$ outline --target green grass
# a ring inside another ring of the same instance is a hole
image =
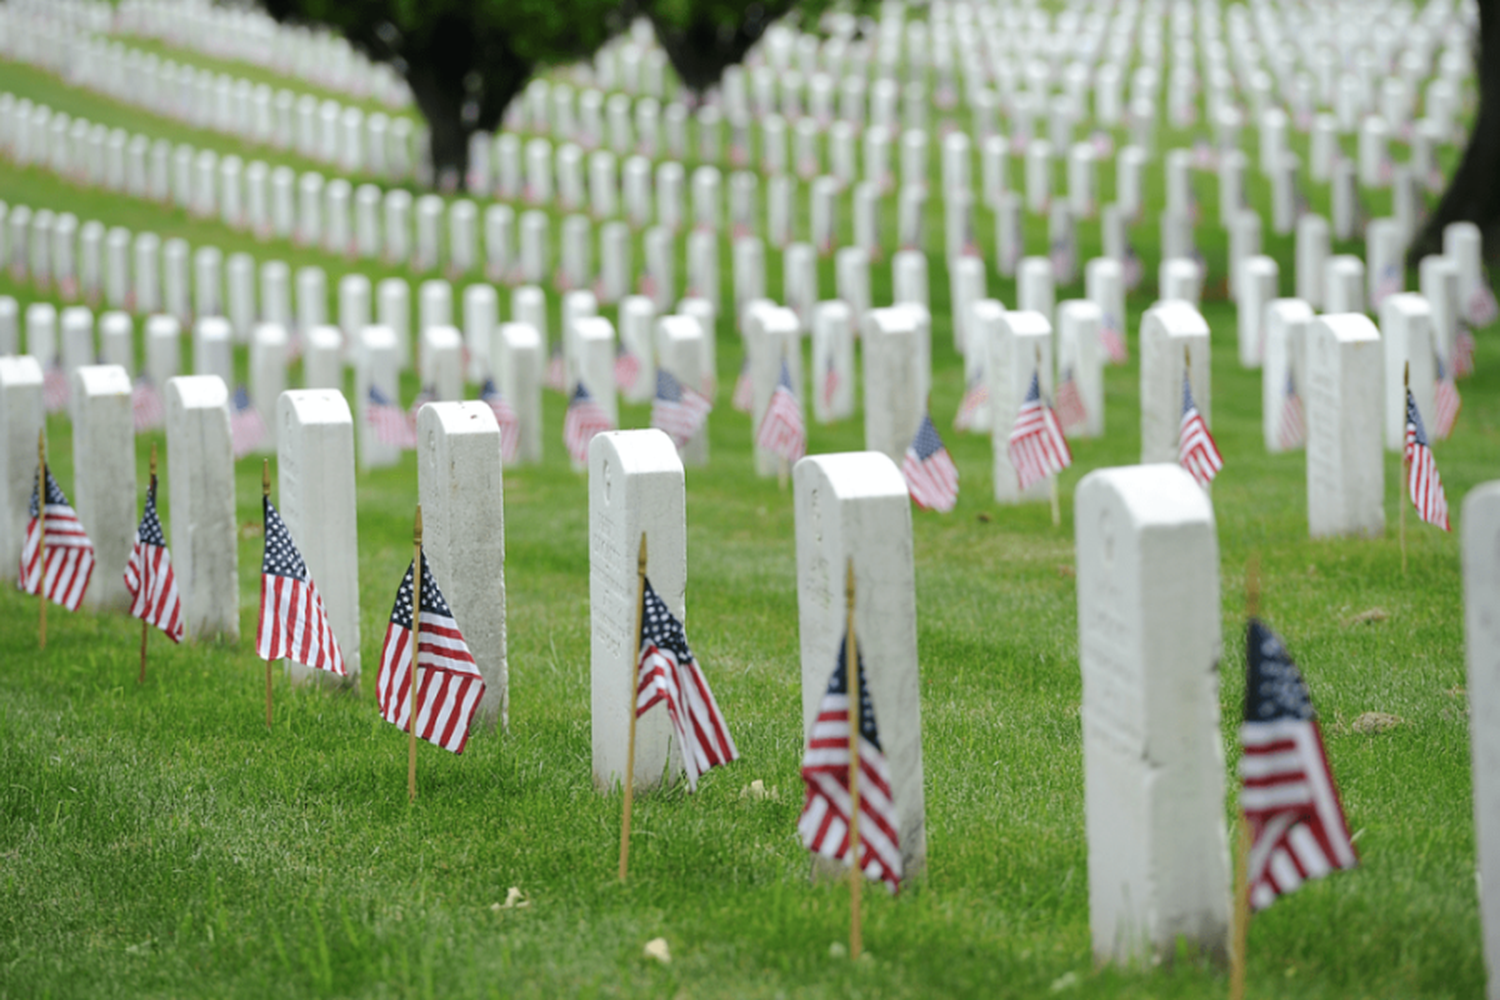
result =
[[[1154,970],[1094,970],[1088,928],[1071,499],[1087,470],[1138,460],[1137,360],[1107,373],[1108,436],[1075,444],[1076,466],[1062,477],[1063,528],[1053,530],[1045,505],[1005,508],[992,503],[988,438],[947,435],[964,478],[959,508],[949,516],[913,513],[929,852],[928,877],[895,897],[866,893],[869,961],[855,965],[831,953],[846,938],[847,896],[839,887],[811,886],[794,825],[802,801],[792,496],[751,473],[749,420],[726,405],[741,353],[732,328],[722,324],[711,467],[687,470],[690,633],[744,757],[688,794],[673,790],[638,797],[630,885],[615,881],[620,798],[595,793],[590,776],[586,491],[561,450],[562,397],[546,394],[546,462],[506,472],[508,634],[513,706],[509,733],[477,733],[462,758],[423,746],[419,802],[405,801],[406,739],[377,717],[371,689],[389,606],[409,553],[416,462],[359,477],[362,691],[276,688],[276,729],[263,728],[262,665],[253,654],[260,538],[241,533],[241,638],[176,647],[154,636],[147,683],[136,687],[138,622],[53,610],[46,652],[35,650],[35,599],[0,591],[0,996],[1012,996],[1199,997],[1224,990],[1224,974],[1188,954]],[[1222,565],[1224,746],[1232,767],[1239,700],[1244,567],[1252,552],[1262,559],[1264,610],[1306,670],[1364,864],[1274,905],[1251,926],[1251,997],[1472,997],[1481,991],[1457,538],[1410,523],[1410,572],[1402,577],[1396,536],[1398,459],[1387,458],[1387,537],[1313,542],[1307,538],[1303,455],[1266,456],[1259,440],[1259,375],[1235,363],[1233,307],[1213,296],[1203,307],[1214,336],[1214,426],[1228,463],[1213,492]],[[331,284],[354,264],[277,244],[263,246],[214,224],[0,164],[0,198],[328,268]],[[1490,477],[1500,428],[1500,346],[1484,336],[1456,434],[1436,450],[1455,515],[1466,490]],[[963,382],[950,331],[937,204],[929,224],[936,417],[945,429]],[[862,419],[811,429],[814,452],[861,448]],[[258,460],[238,465],[238,520],[258,524]],[[1214,198],[1204,198],[1203,252],[1220,275],[1225,252]],[[1131,305],[1131,340],[1154,285],[1155,226],[1135,234],[1151,274]],[[81,94],[35,73],[22,92],[66,111]],[[68,424],[48,421],[56,470],[65,488],[74,484]],[[1362,735],[1351,723],[1368,710],[1401,717],[1394,730]],[[641,956],[654,936],[668,939],[674,962],[663,968]],[[1290,285],[1290,241],[1266,238]],[[527,909],[494,910],[514,885],[531,899]],[[1081,260],[1097,252],[1096,226],[1084,226]],[[647,408],[625,406],[622,424],[645,426]],[[1013,304],[1014,284],[991,277],[991,293]],[[763,801],[741,796],[756,778],[775,792]],[[889,299],[885,268],[875,269],[875,301]],[[1364,625],[1350,619],[1378,606],[1387,619]],[[0,277],[0,292],[45,299]],[[1250,191],[1264,212],[1269,194],[1257,177]],[[0,86],[16,88],[13,66],[0,66]]]

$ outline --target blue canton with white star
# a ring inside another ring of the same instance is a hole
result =
[[[304,582],[309,581],[305,562],[294,544],[282,519],[268,496],[263,499],[265,524],[264,537],[263,574],[277,575],[291,578]]]

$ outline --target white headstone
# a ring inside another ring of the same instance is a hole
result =
[[[1472,755],[1475,829],[1479,871],[1500,871],[1500,839],[1495,822],[1500,815],[1500,775],[1497,771],[1497,738],[1500,728],[1500,621],[1493,612],[1500,594],[1500,508],[1500,484],[1489,482],[1473,488],[1464,499],[1461,518],[1462,536],[1459,548],[1462,555],[1465,611],[1465,641]],[[1479,886],[1485,960],[1489,975],[1487,997],[1497,1000],[1500,994],[1500,899],[1492,883],[1490,890]]]
[[[1365,309],[1365,268],[1362,260],[1352,255],[1336,255],[1326,260],[1324,272],[1324,313],[1331,315],[1347,313],[1363,313]]]
[[[354,407],[357,415],[360,469],[364,471],[397,464],[401,456],[400,445],[380,440],[370,416],[370,396],[373,387],[394,404],[399,405],[400,367],[397,339],[393,331],[387,326],[366,326],[359,334],[361,347],[357,354]]]
[[[1295,296],[1315,308],[1320,308],[1325,300],[1324,277],[1327,261],[1330,255],[1330,234],[1327,220],[1321,216],[1306,213],[1297,221],[1295,251]]]
[[[1104,435],[1104,365],[1107,359],[1101,335],[1103,324],[1103,310],[1091,300],[1068,300],[1059,304],[1057,310],[1058,385],[1071,374],[1084,410],[1084,422],[1064,429],[1070,437],[1096,438]]]
[[[426,328],[421,335],[421,347],[419,368],[424,386],[432,391],[437,401],[457,401],[463,399],[463,371],[462,362],[463,338],[459,331],[451,325],[435,325]]]
[[[660,358],[660,367],[671,373],[683,386],[702,392],[708,388],[707,395],[712,398],[713,375],[708,363],[711,355],[706,346],[708,336],[699,320],[686,314],[661,317],[655,339]],[[678,449],[684,465],[705,466],[709,456],[708,422],[706,418],[698,432]]]
[[[512,322],[498,325],[492,339],[491,356],[494,363],[497,388],[517,417],[518,435],[516,463],[536,463],[542,460],[542,417],[541,392],[545,362],[545,340],[541,332],[528,323]]]
[[[411,316],[409,287],[406,281],[400,278],[385,278],[379,282],[376,292],[376,323],[389,329],[395,338],[398,362],[400,369],[409,367],[411,357],[410,334]]]
[[[1431,311],[1432,334],[1435,346],[1446,365],[1452,363],[1456,339],[1465,321],[1459,297],[1460,277],[1458,262],[1446,255],[1428,255],[1419,262],[1419,293],[1428,301]]]
[[[1190,362],[1189,379],[1195,404],[1205,423],[1212,428],[1212,401],[1209,330],[1205,320],[1195,307],[1183,301],[1169,300],[1158,304],[1146,312],[1142,320],[1140,335],[1141,367],[1140,379],[1142,463],[1177,462],[1179,434],[1183,405],[1184,364]]]
[[[991,417],[994,494],[997,502],[1012,504],[1031,501],[1047,501],[1051,489],[1046,481],[1035,482],[1024,491],[1020,489],[1018,474],[1009,456],[1009,437],[1034,373],[1039,377],[1041,393],[1050,401],[1053,397],[1052,374],[1054,366],[1052,345],[1053,329],[1048,317],[1039,312],[1026,310],[1007,311],[994,300],[985,300],[975,305],[973,314],[974,330],[987,344],[985,374],[988,383]]]
[[[923,380],[917,376],[923,359],[917,317],[907,308],[872,309],[862,320],[865,450],[883,453],[899,464],[912,442],[926,410],[927,401],[921,392]]]
[[[1020,260],[1017,285],[1017,305],[1019,310],[1039,313],[1051,321],[1055,307],[1054,273],[1050,259],[1045,257],[1028,257]]]
[[[227,385],[234,385],[232,332],[226,320],[218,317],[209,317],[200,320],[193,326],[194,374],[201,376],[217,376]]]
[[[1282,421],[1289,391],[1296,393],[1303,415],[1303,432],[1305,437],[1306,366],[1305,357],[1307,330],[1315,314],[1310,306],[1302,299],[1275,299],[1265,305],[1262,325],[1263,347],[1262,382],[1263,438],[1267,452],[1278,453],[1301,445],[1283,441]]]
[[[643,296],[627,296],[619,306],[619,333],[621,349],[633,355],[638,363],[636,377],[630,385],[621,388],[621,393],[628,403],[642,403],[650,401],[655,394],[656,384],[655,334],[656,310],[652,300]],[[698,383],[691,383],[696,388]]]
[[[753,443],[785,364],[799,408],[805,411],[800,342],[800,327],[795,314],[790,310],[770,305],[747,308],[744,323],[745,345],[752,387],[751,436]],[[756,445],[754,450],[757,475],[776,476],[781,462],[778,456]]]
[[[1263,323],[1266,304],[1278,297],[1279,268],[1274,258],[1266,256],[1250,256],[1240,263],[1240,280],[1236,295],[1239,360],[1243,367],[1254,368],[1260,366],[1264,354],[1263,339]]]
[[[1306,349],[1307,375],[1306,399],[1308,519],[1311,537],[1346,535],[1380,536],[1384,530],[1384,457],[1382,447],[1383,429],[1384,361],[1379,333],[1365,315],[1343,314],[1318,316],[1310,325]]]
[[[303,363],[304,387],[310,389],[341,389],[343,385],[343,337],[338,328],[326,325],[317,325],[308,330],[304,339]]]
[[[230,432],[229,395],[225,382],[216,376],[189,376],[169,379],[165,386],[167,461],[171,523],[170,545],[175,576],[182,599],[185,634],[190,640],[220,636],[233,640],[239,635],[238,562],[234,469]]]
[[[1406,410],[1406,386],[1403,379],[1408,363],[1410,370],[1410,388],[1420,414],[1429,428],[1434,424],[1436,375],[1431,306],[1421,295],[1399,293],[1387,297],[1378,309],[1379,333],[1384,349],[1384,440],[1387,451],[1402,452],[1405,444]]]

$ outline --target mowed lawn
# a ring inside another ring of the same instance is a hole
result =
[[[687,471],[689,633],[744,758],[707,776],[694,796],[677,789],[637,797],[630,884],[616,881],[620,797],[594,791],[590,766],[586,479],[570,470],[560,441],[564,398],[546,394],[546,462],[505,474],[507,620],[512,705],[509,732],[477,732],[463,757],[421,746],[419,801],[406,801],[406,738],[377,717],[372,687],[391,602],[410,553],[416,460],[358,478],[363,682],[356,692],[277,684],[275,729],[263,726],[263,665],[253,654],[260,554],[259,459],[238,463],[240,638],[175,647],[153,633],[147,683],[137,686],[139,622],[49,609],[47,650],[36,650],[36,599],[0,590],[0,996],[117,996],[986,996],[1202,997],[1225,990],[1225,975],[1188,953],[1155,969],[1095,971],[1089,938],[1071,499],[1083,473],[1139,459],[1138,316],[1154,297],[1155,225],[1133,233],[1149,273],[1131,303],[1131,364],[1107,372],[1107,437],[1075,444],[1075,467],[1062,477],[1063,525],[1054,529],[1045,504],[1010,509],[992,503],[990,439],[948,431],[964,380],[951,335],[939,205],[929,206],[935,415],[964,476],[958,510],[947,516],[913,512],[929,851],[928,877],[891,898],[873,887],[865,893],[867,961],[846,959],[847,891],[811,884],[795,826],[803,795],[792,494],[752,475],[749,419],[728,406],[742,352],[731,322],[718,329],[720,390],[712,422],[712,465]],[[1454,536],[1408,519],[1409,570],[1403,576],[1397,537],[1399,456],[1388,455],[1385,538],[1312,542],[1307,536],[1304,454],[1267,456],[1261,443],[1259,374],[1237,367],[1234,310],[1213,276],[1204,311],[1214,335],[1213,425],[1227,464],[1213,491],[1223,583],[1222,737],[1231,770],[1242,688],[1245,563],[1261,558],[1264,615],[1282,633],[1309,680],[1363,865],[1277,903],[1251,926],[1251,997],[1475,997],[1482,988],[1463,651],[1458,507],[1468,489],[1500,473],[1500,346],[1484,331],[1455,436],[1435,449],[1454,515]],[[350,262],[254,241],[211,222],[0,164],[0,199],[327,268],[331,289]],[[27,70],[0,65],[0,86],[99,120],[114,106]],[[1203,251],[1220,279],[1225,255],[1212,176],[1203,175]],[[810,433],[814,453],[862,447],[860,415]],[[48,422],[55,471],[66,491],[75,483],[66,420]],[[661,935],[672,949],[669,966],[642,957],[644,943]],[[1290,287],[1290,240],[1266,237]],[[26,302],[47,297],[4,276],[0,291]],[[1014,306],[1014,283],[991,275],[991,293]],[[1098,254],[1097,225],[1084,224],[1081,258]],[[646,426],[648,407],[623,407],[624,427]],[[888,269],[874,268],[876,302],[889,301]],[[1256,177],[1251,195],[1268,219],[1269,192]],[[1033,250],[1044,245],[1045,221],[1029,219]],[[772,295],[780,289],[779,254],[769,254]],[[136,441],[142,485],[151,440]],[[226,150],[233,140],[197,133],[196,140]],[[501,907],[513,885],[528,905]]]

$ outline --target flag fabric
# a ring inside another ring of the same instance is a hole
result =
[[[807,791],[798,826],[805,847],[817,855],[850,863],[849,818],[850,814],[849,693],[846,638],[841,645],[836,666],[820,705],[805,750],[801,772]],[[860,656],[856,667],[859,714],[858,763],[860,870],[870,879],[884,882],[894,894],[904,874],[895,811],[891,793],[889,769],[881,744]]]
[[[756,445],[785,459],[790,466],[804,456],[806,449],[806,432],[801,409],[791,383],[788,363],[783,358],[779,377],[756,433]]]
[[[430,402],[438,401],[434,387],[429,385],[421,389],[407,412],[407,420],[413,436],[413,447],[415,447],[415,437],[418,415],[423,406]]]
[[[46,412],[53,413],[66,409],[70,398],[70,385],[67,373],[60,365],[53,364],[48,366],[44,372],[43,389],[43,401]]]
[[[615,382],[620,391],[626,391],[635,385],[641,370],[641,361],[622,341],[617,347],[613,371]]]
[[[564,427],[565,444],[573,460],[580,465],[586,464],[589,442],[596,434],[614,429],[614,425],[607,414],[588,392],[581,381],[576,386],[567,410]]]
[[[1018,475],[1019,490],[1025,491],[1033,484],[1071,465],[1072,456],[1056,416],[1052,409],[1041,399],[1039,373],[1034,372],[1027,392],[1008,438],[1008,455]]]
[[[749,361],[747,357],[743,362],[733,390],[731,405],[733,409],[740,412],[749,413],[753,410],[753,387],[749,372]]]
[[[1132,243],[1127,242],[1122,267],[1122,279],[1127,290],[1133,290],[1139,286],[1144,276],[1144,263]]]
[[[1246,868],[1252,909],[1261,910],[1309,880],[1355,866],[1358,860],[1327,758],[1319,726],[1304,679],[1280,639],[1269,627],[1253,617],[1248,623],[1246,701],[1241,733],[1242,747],[1240,804],[1253,835]]]
[[[414,428],[408,420],[406,413],[378,388],[372,385],[368,393],[365,420],[373,428],[377,441],[389,446],[406,449],[414,448],[416,444]]]
[[[1213,438],[1192,397],[1190,380],[1184,371],[1183,388],[1183,405],[1179,431],[1179,463],[1192,474],[1199,484],[1206,487],[1216,476],[1223,466],[1222,457]]]
[[[684,627],[674,616],[647,580],[644,589],[639,652],[639,681],[636,694],[637,718],[659,703],[664,703],[680,750],[690,790],[696,790],[697,777],[709,769],[738,759],[739,755],[717,703],[686,639]]]
[[[1306,434],[1304,408],[1297,389],[1292,371],[1289,368],[1287,376],[1278,426],[1278,442],[1283,449],[1292,449],[1304,444]]]
[[[515,462],[519,449],[520,427],[518,417],[513,409],[497,389],[494,380],[490,378],[485,380],[481,390],[481,401],[487,404],[495,415],[500,431],[502,460],[506,465]]]
[[[1075,276],[1076,266],[1076,253],[1073,239],[1067,237],[1063,237],[1052,241],[1050,247],[1050,262],[1052,267],[1054,279],[1057,283],[1064,284],[1071,283]]]
[[[45,530],[41,525],[40,475],[34,487],[30,502],[30,514],[19,562],[18,588],[31,594],[42,593],[50,600],[71,611],[77,610],[87,589],[95,563],[94,546],[62,490],[47,467],[45,471]]]
[[[256,644],[257,655],[266,660],[285,658],[341,676],[346,674],[344,662],[320,595],[277,509],[267,496],[263,498],[264,538],[260,608]]]
[[[913,441],[906,451],[901,468],[911,496],[920,507],[941,512],[951,511],[956,504],[959,486],[959,473],[932,422],[929,414],[925,414]]]
[[[1436,358],[1437,372],[1435,391],[1434,437],[1439,440],[1444,440],[1450,435],[1461,407],[1461,399],[1452,376],[1446,369],[1440,356]]]
[[[1073,367],[1070,365],[1064,368],[1063,376],[1056,389],[1056,413],[1059,422],[1064,431],[1086,425],[1088,417],[1078,387]]]
[[[1424,521],[1437,525],[1445,530],[1450,530],[1446,498],[1422,420],[1409,387],[1406,394],[1406,430],[1404,455],[1406,468],[1407,490],[1420,518]]]
[[[487,688],[423,554],[421,560],[420,643],[417,658],[420,680],[417,690],[416,735],[456,754],[464,752],[471,720]],[[409,565],[398,590],[383,647],[377,685],[377,699],[382,718],[405,731],[411,711],[410,680],[412,661],[412,632],[415,619],[414,563]]]
[[[1472,374],[1474,369],[1473,361],[1476,343],[1473,332],[1461,323],[1454,342],[1453,359],[1453,374],[1455,378],[1465,378]]]
[[[134,383],[132,393],[132,410],[135,433],[159,428],[163,426],[165,417],[164,404],[160,391],[147,376],[139,376]]]
[[[961,431],[968,431],[972,429],[976,418],[989,404],[989,393],[982,369],[971,377],[954,420],[954,429]]]
[[[567,376],[566,362],[560,341],[553,348],[550,354],[545,381],[546,387],[559,392],[566,392]]]
[[[1400,293],[1403,277],[1401,265],[1393,262],[1384,266],[1375,285],[1371,303],[1372,309],[1378,307],[1388,296]]]
[[[156,482],[153,476],[133,548],[124,572],[124,582],[133,599],[129,614],[161,629],[173,642],[181,643],[184,633],[182,606],[163,529],[158,516],[156,504]]]
[[[1465,317],[1470,325],[1476,328],[1484,328],[1500,316],[1500,305],[1487,283],[1481,283],[1471,294],[1466,304]]]
[[[824,374],[821,386],[822,401],[825,409],[831,408],[842,382],[831,351],[826,358]]]
[[[656,390],[651,413],[651,426],[666,432],[680,449],[699,432],[712,409],[712,404],[705,396],[681,384],[679,380],[664,368],[658,368]]]
[[[1118,319],[1107,313],[1103,317],[1103,322],[1100,329],[1101,341],[1112,364],[1125,364],[1128,360],[1128,347]]]
[[[230,426],[233,455],[237,460],[258,449],[266,439],[267,429],[261,415],[250,398],[245,385],[238,385],[233,396]]]

